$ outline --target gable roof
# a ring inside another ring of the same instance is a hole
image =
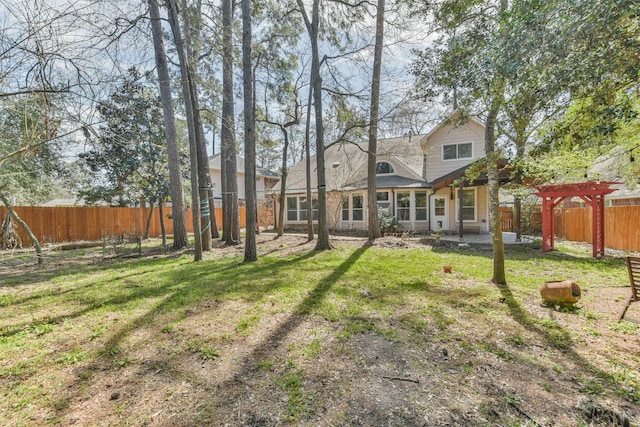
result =
[[[460,115],[460,111],[455,111],[445,119],[440,122],[425,135],[421,139],[426,141],[426,140],[437,132],[442,128],[449,125],[453,125],[455,122],[455,116]],[[465,122],[471,122],[476,124],[484,128],[485,124],[478,119],[472,116],[467,116],[469,117],[465,117]]]
[[[420,142],[422,135],[412,135],[378,140],[377,162],[383,161],[389,163],[394,167],[395,173],[377,176],[377,186],[384,187],[411,186],[428,186],[426,182],[422,177],[423,154]],[[368,140],[358,143],[338,144],[327,147],[325,151],[325,176],[327,191],[331,191],[363,188],[367,188],[367,160]],[[297,193],[306,190],[306,161],[300,161],[289,170],[286,186],[288,193]],[[311,186],[314,190],[317,186],[317,169],[316,156],[311,156]]]

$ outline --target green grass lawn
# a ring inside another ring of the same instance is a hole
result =
[[[640,331],[631,310],[628,321],[615,322],[628,281],[622,258],[594,260],[574,249],[544,255],[530,247],[507,247],[507,286],[497,286],[489,282],[493,263],[490,250],[433,248],[392,249],[338,244],[336,250],[321,252],[306,250],[284,256],[276,252],[244,265],[239,250],[236,256],[207,255],[207,260],[195,264],[188,255],[101,262],[2,278],[0,293],[0,425],[341,425],[377,423],[407,425],[459,415],[460,425],[531,425],[565,418],[578,426],[598,420],[574,409],[579,397],[607,403],[613,417],[640,403]],[[571,309],[542,307],[538,289],[545,280],[574,279],[584,291],[583,299]],[[400,399],[377,415],[367,396],[385,399]],[[387,392],[366,385],[390,379]],[[376,369],[393,371],[402,365],[404,371],[375,376]],[[449,408],[446,416],[428,402]],[[443,265],[452,265],[452,274],[442,273]],[[426,387],[432,380],[441,385],[438,389]],[[403,381],[408,372],[418,382]],[[550,396],[561,401],[549,405]],[[369,353],[377,349],[377,359]]]

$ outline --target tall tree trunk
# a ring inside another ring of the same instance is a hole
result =
[[[233,55],[233,30],[232,26],[233,14],[233,0],[222,0],[223,44],[223,95],[221,145],[221,169],[223,186],[222,190],[223,208],[223,237],[226,244],[233,245],[240,243],[237,172],[236,157],[236,146],[234,132]]]
[[[212,247],[212,239],[213,226],[215,226],[215,215],[212,220],[209,196],[211,184],[211,177],[204,133],[203,124],[200,112],[199,97],[197,87],[197,82],[198,76],[197,72],[198,66],[197,62],[198,54],[195,50],[195,45],[192,35],[194,28],[191,24],[190,16],[186,0],[181,0],[182,9],[183,11],[182,16],[186,48],[187,66],[189,73],[189,84],[193,115],[197,153],[197,165],[199,188],[201,238],[203,251],[210,251]]]
[[[167,0],[167,4],[169,13],[169,21],[173,33],[175,46],[177,51],[180,65],[182,89],[185,107],[186,117],[189,139],[191,189],[192,203],[192,217],[195,247],[194,250],[194,260],[199,262],[202,258],[202,245],[200,221],[200,209],[197,150],[196,133],[194,119],[193,105],[191,97],[191,91],[189,82],[190,78],[190,71],[188,65],[178,17],[178,12],[177,5],[175,0]]]
[[[485,148],[487,159],[487,173],[489,192],[490,226],[492,235],[493,249],[493,273],[492,282],[498,284],[506,284],[504,241],[502,237],[501,216],[499,198],[499,191],[500,187],[498,166],[499,154],[496,150],[495,143],[495,135],[496,119],[502,103],[504,88],[504,83],[498,83],[498,87],[487,115],[485,133]]]
[[[175,125],[175,118],[172,101],[170,82],[161,25],[159,8],[156,0],[148,0],[154,46],[156,66],[163,109],[163,116],[167,141],[168,162],[170,185],[170,191],[172,202],[172,216],[174,228],[174,238],[173,249],[177,250],[188,246],[188,239],[182,182],[182,175],[180,169],[180,159],[177,133]]]
[[[243,34],[242,38],[244,105],[244,132],[245,154],[245,189],[246,211],[246,223],[245,246],[244,262],[252,262],[257,260],[256,234],[257,216],[256,171],[255,115],[255,109],[253,87],[253,75],[251,53],[252,32],[251,25],[251,0],[242,0]]]
[[[313,94],[313,89],[310,87],[309,92],[307,108],[307,114],[305,130],[305,154],[306,190],[307,200],[312,202],[311,175],[310,139],[311,113]],[[314,241],[314,233],[312,211],[312,204],[308,202],[307,213],[307,238],[308,242]]]
[[[41,265],[45,262],[42,253],[42,249],[39,241],[26,222],[21,219],[17,214],[7,199],[4,194],[0,193],[0,201],[4,204],[7,209],[9,214],[17,223],[21,225],[33,243],[36,251],[37,264]]]
[[[326,189],[325,164],[324,153],[325,149],[324,144],[323,110],[322,105],[322,80],[320,74],[319,41],[319,0],[314,0],[312,8],[312,19],[310,20],[304,8],[304,4],[302,0],[297,0],[298,5],[301,10],[310,39],[312,54],[311,77],[311,87],[313,92],[316,132],[316,157],[317,173],[318,195],[318,236],[315,250],[327,250],[332,248],[329,238]],[[307,200],[310,205],[312,200]]]
[[[385,0],[378,0],[377,4],[376,27],[376,34],[374,50],[374,58],[372,80],[371,101],[369,131],[369,143],[367,159],[367,174],[368,188],[367,195],[368,199],[367,203],[368,207],[368,236],[371,241],[382,236],[379,224],[377,210],[377,193],[376,176],[377,154],[377,140],[379,113],[380,81],[384,28]]]

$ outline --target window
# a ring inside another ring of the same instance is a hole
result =
[[[291,196],[287,198],[287,221],[307,221],[307,198],[304,196]],[[317,221],[318,211],[318,203],[316,199],[312,199],[312,219]]]
[[[389,192],[387,191],[381,191],[376,193],[378,213],[383,213],[390,214],[390,209]]]
[[[410,192],[398,192],[397,195],[397,219],[400,221],[410,221]]]
[[[472,189],[464,189],[462,197],[462,213],[464,221],[476,221],[476,193],[475,189],[471,188]],[[459,212],[457,211],[455,216],[459,217]]]
[[[287,197],[287,220],[290,221],[297,221],[298,219],[298,211],[297,206],[298,198],[296,197]]]
[[[363,214],[363,195],[353,195],[352,198],[352,203],[353,207],[352,212],[352,220],[355,221],[362,221],[364,217]]]
[[[415,192],[415,217],[416,221],[427,221],[427,192]]]
[[[439,197],[434,199],[434,215],[437,216],[444,216],[445,214],[445,204],[446,202],[444,197]]]
[[[377,175],[384,174],[391,174],[395,173],[395,171],[393,167],[390,163],[381,161],[376,164],[376,173]]]
[[[349,221],[349,198],[344,196],[342,198],[342,220],[345,221]]]
[[[469,159],[473,158],[473,145],[470,141],[466,143],[452,144],[443,145],[442,154],[443,152],[443,160]]]

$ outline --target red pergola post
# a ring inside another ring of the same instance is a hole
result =
[[[555,216],[554,214],[555,208],[565,197],[552,197],[544,196],[543,199],[542,233],[542,251],[546,252],[554,250],[555,226]]]
[[[580,197],[591,206],[592,210],[592,257],[597,258],[604,256],[605,252],[605,238],[604,215],[604,195],[598,194],[591,196],[582,196]]]
[[[539,186],[533,187],[538,191],[535,194],[543,199],[542,226],[542,252],[554,250],[555,224],[555,218],[554,211],[556,207],[564,198],[576,196],[580,197],[592,207],[592,252],[594,259],[605,255],[604,196],[616,190],[609,187],[612,182],[584,182],[586,183],[562,184]]]

